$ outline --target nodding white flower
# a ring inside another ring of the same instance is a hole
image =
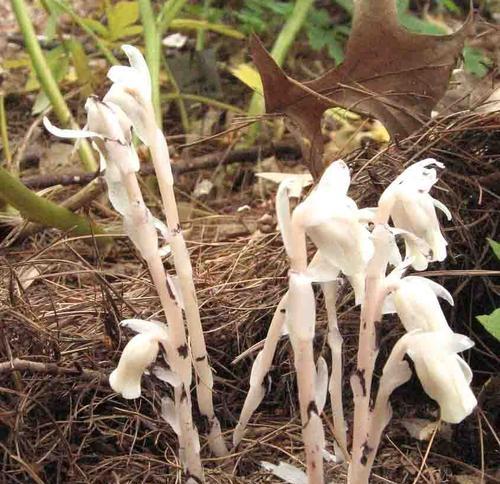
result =
[[[108,78],[114,83],[104,98],[104,102],[110,102],[119,106],[131,121],[138,136],[145,145],[150,146],[154,143],[157,129],[152,101],[152,97],[151,76],[146,62],[141,52],[137,48],[130,45],[123,45],[122,48],[129,60],[130,66],[112,66],[108,72]]]
[[[356,297],[356,303],[360,303],[363,298],[366,265],[373,255],[373,244],[366,223],[371,213],[365,210],[359,210],[355,202],[346,195],[350,182],[350,176],[348,167],[341,159],[334,162],[327,168],[318,184],[308,197],[294,210],[292,217],[292,224],[297,224],[303,227],[320,252],[322,259],[328,262],[331,266],[339,269],[347,276],[354,288]]]
[[[92,138],[94,148],[98,151],[100,158],[100,168],[104,173],[111,204],[123,216],[128,206],[126,191],[122,182],[122,177],[129,173],[138,171],[140,167],[138,156],[132,144],[131,123],[125,115],[115,104],[102,102],[92,97],[87,99],[85,106],[87,114],[87,123],[85,128],[81,130],[61,129],[53,126],[46,117],[43,121],[46,129],[54,135],[63,138]]]
[[[465,361],[456,354],[472,347],[474,343],[466,336],[446,331],[439,331],[427,332],[415,331],[405,335],[406,353],[413,360],[418,378],[419,378],[426,393],[439,404],[443,421],[451,423],[459,423],[471,413],[476,406],[477,401],[470,387],[472,379],[472,371]]]
[[[405,329],[409,332],[418,329],[425,331],[451,331],[438,301],[438,296],[444,299],[453,306],[454,302],[452,296],[444,287],[431,280],[417,276],[408,276],[400,279],[401,273],[397,274],[398,268],[386,278],[386,282],[387,288],[390,293],[386,298],[384,302],[384,313],[397,313]]]
[[[143,374],[150,365],[156,360],[159,350],[159,343],[161,343],[168,348],[168,331],[165,325],[159,322],[153,322],[136,319],[132,319],[122,321],[122,326],[126,326],[139,333],[128,342],[123,351],[117,367],[110,375],[109,382],[112,389],[127,399],[134,399],[140,397],[141,393],[141,379]]]
[[[410,166],[389,185],[382,195],[379,202],[379,210],[391,216],[395,226],[412,233],[426,242],[431,250],[429,258],[411,238],[405,236],[406,256],[413,258],[413,267],[417,270],[426,270],[429,261],[441,261],[445,259],[447,242],[442,235],[436,213],[436,207],[444,212],[447,218],[451,220],[451,214],[445,205],[430,196],[429,191],[437,180],[436,169],[428,167],[433,165],[443,169],[443,164],[433,159],[425,159]]]

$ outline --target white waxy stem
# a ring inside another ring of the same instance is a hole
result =
[[[308,341],[313,339],[315,331],[315,316],[316,312],[315,303],[315,298],[310,278],[299,273],[290,272],[289,279],[289,290],[286,319],[285,319],[290,337],[292,341],[297,340]]]
[[[181,347],[191,350],[190,357],[184,367],[182,378],[185,382],[192,362],[197,375],[196,388],[200,412],[208,419],[210,426],[209,444],[212,451],[219,456],[227,452],[214,411],[212,396],[213,378],[206,348],[193,278],[192,268],[187,247],[183,237],[175,198],[168,146],[161,129],[157,124],[151,98],[151,77],[144,58],[139,50],[129,45],[124,45],[123,49],[128,57],[130,66],[114,66],[108,71],[108,76],[114,83],[104,98],[107,104],[118,107],[130,120],[137,135],[144,144],[149,147],[159,186],[164,211],[169,232],[169,241],[182,297],[175,300],[176,305],[182,301],[189,334],[189,348],[186,344],[185,330],[182,324],[182,313],[176,316],[176,323],[171,323],[173,337]],[[175,404],[181,406],[179,415],[186,434],[195,435],[194,429],[187,428],[192,426],[190,398],[182,399],[177,395]],[[201,468],[198,455],[193,452],[192,442],[185,441],[187,450],[185,464],[195,476]],[[159,282],[163,268],[161,262],[155,259],[154,269],[150,263],[150,270]],[[167,296],[159,294],[161,299],[167,302]],[[159,285],[156,290],[160,293]]]
[[[477,401],[470,387],[473,373],[467,364],[457,353],[470,348],[474,344],[468,337],[446,331],[422,332],[416,332],[406,334],[407,353],[413,361],[415,365],[416,372],[426,393],[439,404],[441,411],[441,417],[443,421],[456,424],[460,422],[470,415],[477,404]]]
[[[123,351],[117,368],[110,374],[109,381],[112,389],[127,399],[134,399],[141,396],[141,379],[144,372],[156,359],[159,349],[159,341],[156,333],[152,332],[138,333],[128,342]]]
[[[446,249],[447,243],[442,234],[436,212],[436,208],[442,210],[450,221],[451,214],[444,204],[432,198],[428,193],[437,180],[436,170],[428,167],[433,165],[440,168],[445,166],[433,159],[426,159],[412,165],[405,170],[384,192],[380,199],[379,206],[380,210],[390,215],[396,227],[407,231],[424,240],[431,247],[430,261],[443,261],[446,257]],[[426,269],[429,261],[427,255],[422,252],[420,247],[411,238],[405,237],[407,257],[413,257],[413,266],[417,271]]]

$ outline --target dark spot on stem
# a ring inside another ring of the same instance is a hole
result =
[[[179,354],[182,358],[187,358],[188,354],[188,347],[187,343],[184,343],[184,344],[178,347],[177,350]]]
[[[202,355],[204,356],[197,357],[196,360],[198,362],[200,362],[207,358],[207,355]]]
[[[366,386],[365,375],[365,369],[362,369],[358,368],[355,372],[355,374],[358,378],[363,392],[363,396],[366,396],[367,392]]]
[[[318,413],[318,411],[316,403],[313,399],[309,404],[307,408],[307,412],[309,419],[311,415],[311,413],[319,414]]]
[[[203,481],[198,477],[194,475],[188,470],[186,470],[186,476],[185,474],[186,479],[186,483],[190,479],[197,483],[202,484],[203,484]]]
[[[380,321],[375,321],[374,327],[375,329],[375,350],[378,351],[380,347],[382,330],[382,322]]]
[[[286,313],[286,309],[285,308],[281,308],[283,309],[280,309],[280,313],[285,314]]]
[[[362,451],[362,455],[360,459],[361,464],[364,466],[367,464],[369,454],[374,450],[368,444],[366,440],[365,443],[363,445]]]
[[[180,399],[181,402],[187,398],[187,394],[185,385],[183,385]]]
[[[177,304],[177,301],[170,284],[169,280],[167,278],[166,284],[167,290],[170,298]]]
[[[176,227],[173,229],[172,234],[175,235],[180,234],[182,232],[182,228],[180,224],[178,223]]]

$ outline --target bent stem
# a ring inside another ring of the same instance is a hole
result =
[[[336,308],[337,298],[337,289],[338,285],[337,281],[332,281],[321,284],[324,295],[328,319],[328,335],[327,339],[330,347],[332,359],[332,370],[329,383],[329,391],[333,416],[335,435],[334,449],[336,458],[338,463],[349,460],[349,454],[347,448],[346,427],[343,407],[342,390],[342,377],[343,373],[342,360],[342,348],[343,340],[338,327]]]
[[[369,445],[368,440],[370,421],[370,400],[373,372],[379,348],[377,334],[382,317],[382,305],[385,295],[385,274],[391,251],[391,245],[392,235],[384,224],[378,222],[373,231],[374,254],[367,267],[365,287],[365,299],[361,309],[361,314],[359,340],[357,359],[357,369],[351,377],[351,382],[354,398],[354,421],[352,453],[352,459],[349,466],[348,479],[349,484],[364,484],[368,483],[366,470],[368,459],[373,450]]]
[[[170,157],[166,141],[161,131],[157,127],[155,140],[150,147],[152,160],[157,177],[165,215],[170,234],[170,241],[175,267],[179,280],[185,311],[186,320],[189,334],[192,357],[196,375],[196,387],[199,411],[207,418],[210,427],[209,444],[215,455],[220,456],[227,454],[227,450],[220,428],[220,424],[215,414],[213,403],[213,374],[209,363],[193,278],[192,267],[187,247],[182,233],[174,191]]]
[[[11,174],[4,168],[0,166],[0,185],[2,188],[0,198],[18,210],[23,217],[32,222],[38,223],[45,226],[57,228],[65,231],[72,230],[75,235],[105,234],[104,230],[90,222],[85,218],[72,212],[69,210],[37,195],[26,187],[21,181]]]
[[[265,389],[263,382],[270,369],[277,345],[282,333],[282,329],[285,321],[285,315],[288,292],[282,298],[277,306],[271,322],[265,339],[263,348],[258,354],[252,366],[250,381],[250,387],[243,406],[240,415],[237,425],[233,433],[233,446],[236,447],[240,442],[243,437],[246,427],[251,417],[263,399],[265,394]]]

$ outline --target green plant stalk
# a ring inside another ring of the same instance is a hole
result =
[[[163,35],[168,29],[171,23],[187,2],[187,0],[167,0],[164,4],[160,13],[158,17],[158,21],[157,23],[160,35]]]
[[[68,5],[64,1],[60,0],[55,0],[58,6],[62,8],[82,30],[86,33],[92,38],[95,43],[97,48],[111,65],[118,65],[120,64],[117,58],[113,54],[111,50],[106,46],[95,32],[83,22],[81,17],[77,15],[75,11]]]
[[[151,76],[152,84],[152,102],[155,112],[156,120],[159,126],[162,126],[162,116],[160,98],[160,73],[161,51],[161,45],[160,30],[158,29],[152,5],[150,0],[138,0],[140,13],[143,26],[144,39],[145,43],[145,56]]]
[[[278,65],[282,65],[291,46],[303,25],[306,19],[308,11],[312,5],[314,0],[297,0],[292,13],[281,30],[275,42],[271,51],[271,55]],[[247,111],[249,115],[254,115],[261,114],[264,110],[264,100],[262,95],[258,93],[254,93],[252,97]]]
[[[196,50],[201,52],[204,48],[205,44],[205,29],[202,28],[197,31],[196,44]],[[211,1],[212,0],[204,0],[203,7],[203,19],[206,20],[208,16],[208,12],[210,7]]]
[[[11,171],[12,165],[12,157],[10,149],[9,141],[8,136],[8,129],[5,108],[5,99],[3,94],[0,94],[0,137],[2,142],[4,158],[5,159],[7,168]]]
[[[3,200],[18,210],[23,217],[32,222],[66,231],[72,230],[75,235],[103,234],[105,232],[97,226],[92,224],[85,218],[72,212],[71,211],[37,195],[26,187],[20,180],[11,174],[4,168],[0,166],[0,185],[2,189],[0,196]]]
[[[57,83],[53,76],[44,56],[38,41],[26,7],[23,0],[11,0],[11,4],[19,26],[29,55],[39,82],[44,92],[50,101],[54,111],[59,120],[64,125],[78,130],[78,128],[60,91]],[[86,140],[82,140],[79,149],[80,158],[85,169],[89,171],[95,171],[98,167],[90,145]]]

